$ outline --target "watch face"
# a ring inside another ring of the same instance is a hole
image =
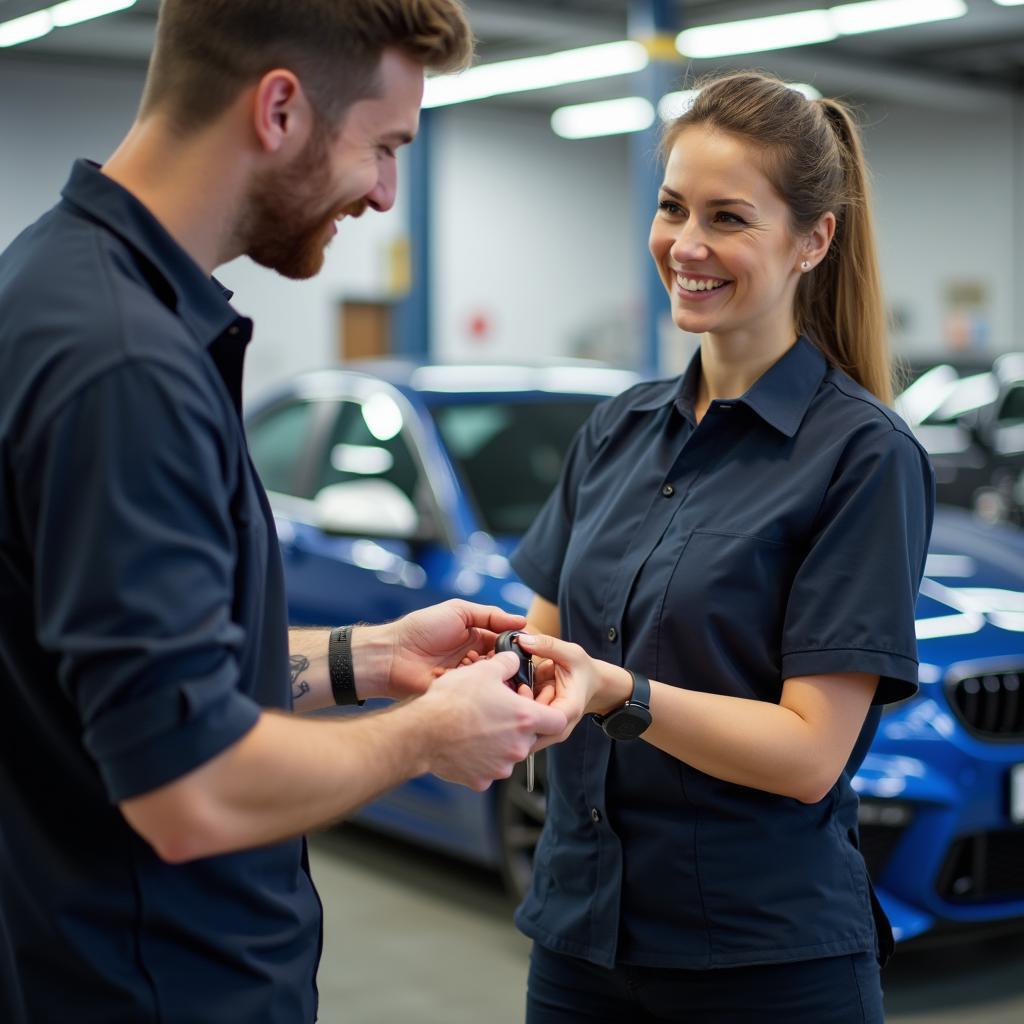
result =
[[[639,737],[649,726],[652,720],[650,712],[642,706],[629,704],[608,716],[603,723],[604,731],[612,738],[618,740],[630,740]]]

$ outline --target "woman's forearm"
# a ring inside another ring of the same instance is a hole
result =
[[[652,681],[651,707],[652,724],[643,736],[644,740],[704,773],[726,781],[811,803],[819,801],[833,785],[839,773],[833,775],[812,727],[795,712],[778,704],[682,689]]]
[[[842,673],[828,676],[795,678],[785,682],[780,703],[713,694],[653,681],[651,687],[652,723],[641,739],[705,773],[736,784],[812,803],[822,799],[836,782],[853,749],[877,685],[877,676],[860,673]],[[604,713],[627,700],[632,685],[627,671],[601,662],[600,683],[586,711]]]

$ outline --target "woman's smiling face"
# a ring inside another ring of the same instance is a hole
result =
[[[694,333],[751,340],[776,337],[779,333],[795,335],[793,320],[794,297],[800,274],[801,251],[790,227],[790,211],[760,168],[757,151],[736,137],[701,125],[683,128],[672,145],[648,245],[671,300],[673,320],[680,329]]]

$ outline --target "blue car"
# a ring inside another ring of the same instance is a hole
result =
[[[571,438],[596,404],[638,379],[627,372],[585,365],[533,368],[517,366],[417,366],[392,362],[302,374],[259,403],[247,420],[251,451],[274,508],[285,566],[292,625],[384,620],[454,596],[525,611],[532,596],[509,567],[508,556],[552,489]],[[887,711],[854,785],[861,797],[861,846],[898,940],[1024,918],[1024,533],[981,524],[964,511],[939,507],[918,610],[921,692]],[[412,780],[363,808],[354,820],[500,870],[514,895],[525,891],[545,812],[543,756],[538,758],[536,791],[527,793],[522,770],[482,795],[428,776]]]

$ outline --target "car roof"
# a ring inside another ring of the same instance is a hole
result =
[[[290,382],[293,389],[326,398],[332,391],[345,392],[355,377],[364,380],[381,380],[404,391],[418,392],[428,403],[478,393],[508,394],[537,393],[576,395],[613,396],[642,379],[634,372],[586,361],[562,361],[548,365],[517,363],[436,363],[423,365],[410,360],[390,359],[354,362],[337,367],[304,372]]]

